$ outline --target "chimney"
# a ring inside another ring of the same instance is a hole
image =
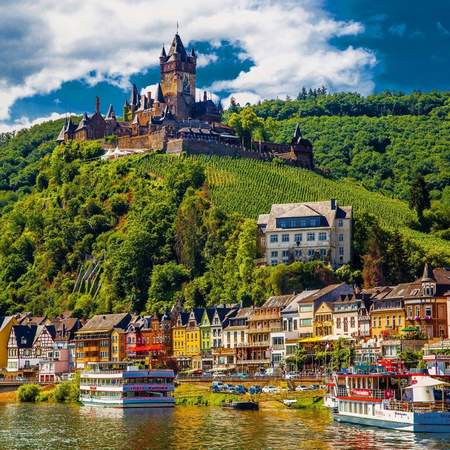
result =
[[[100,113],[100,99],[97,95],[96,98],[95,110],[97,114]]]
[[[330,203],[331,210],[336,210],[337,208],[337,204],[336,199],[332,199],[331,198]]]
[[[206,89],[203,93],[203,101],[206,102],[207,100],[207,93]]]

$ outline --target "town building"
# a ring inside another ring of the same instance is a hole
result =
[[[281,296],[272,296],[260,307],[256,308],[248,317],[247,342],[238,346],[236,354],[236,365],[246,365],[249,371],[255,372],[260,369],[278,366],[282,360],[284,353],[284,338],[282,334],[282,322],[281,311],[290,303],[294,300],[295,295],[285,295]]]
[[[223,343],[222,347],[216,347],[213,351],[214,369],[225,370],[235,369],[237,367],[236,352],[236,348],[245,347],[248,342],[248,319],[255,309],[254,307],[243,307],[236,310],[235,313],[226,318],[223,324]]]
[[[173,355],[176,360],[179,369],[186,369],[190,367],[190,359],[186,355],[186,327],[190,314],[186,312],[182,311],[177,313],[175,321],[172,330],[173,351]]]
[[[430,339],[445,339],[449,337],[448,314],[448,291],[450,291],[450,270],[446,268],[438,268],[433,270],[429,264],[425,264],[422,277],[414,282],[409,284],[407,292],[404,297],[404,305],[406,312],[406,317],[407,325],[418,327],[419,330]]]
[[[371,336],[378,339],[386,339],[391,336],[396,336],[403,333],[402,329],[405,327],[405,318],[404,299],[409,287],[408,283],[403,283],[393,287],[380,287],[372,298],[372,303],[370,311],[371,325]]]
[[[85,112],[77,126],[69,117],[65,122],[56,141],[63,142],[74,139],[80,141],[106,138],[116,146],[118,151],[107,152],[104,157],[111,158],[131,153],[135,150],[145,151],[152,150],[164,151],[171,154],[205,154],[271,160],[275,157],[282,159],[288,164],[314,169],[312,144],[304,138],[298,125],[289,144],[279,144],[268,142],[251,142],[248,148],[244,148],[240,139],[231,128],[220,122],[223,110],[220,102],[214,103],[206,91],[200,99],[196,98],[197,56],[194,50],[187,51],[177,32],[167,53],[163,45],[159,60],[160,68],[160,80],[154,93],[150,92],[140,93],[136,85],[132,85],[129,99],[124,102],[122,120],[117,119],[113,106],[109,106],[108,111],[105,117],[101,114],[100,99],[96,97],[95,112],[90,116]]]
[[[87,362],[103,362],[112,360],[112,334],[115,328],[126,329],[132,318],[130,314],[126,313],[120,313],[116,314],[104,314],[96,315],[89,319],[84,326],[75,333],[76,349],[76,369],[83,369]]]
[[[334,302],[342,295],[352,295],[353,289],[351,286],[345,283],[341,283],[339,284],[332,284],[318,290],[304,291],[297,302],[298,306],[299,324],[299,338],[309,338],[314,336],[314,326],[313,322],[315,313],[322,302]]]
[[[360,337],[370,337],[370,318],[366,303],[362,297],[353,294],[342,296],[335,301],[333,305],[333,335],[357,338]]]
[[[351,261],[352,219],[352,206],[339,206],[335,199],[329,201],[302,203],[280,204],[273,204],[269,214],[262,214],[258,216],[259,246],[264,256],[267,265],[273,265],[295,261],[306,261],[318,259],[328,262],[334,267],[338,267]]]
[[[5,369],[8,363],[8,343],[12,327],[17,324],[17,320],[15,316],[0,316],[0,370]]]
[[[313,335],[319,337],[331,337],[333,332],[333,303],[324,301],[320,305],[314,312],[313,327]]]

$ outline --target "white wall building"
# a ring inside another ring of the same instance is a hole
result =
[[[273,265],[280,263],[287,263],[294,260],[306,261],[314,259],[319,259],[330,262],[333,267],[338,267],[351,261],[352,217],[352,206],[338,206],[337,201],[333,199],[328,201],[304,203],[280,204],[273,204],[269,214],[263,214],[258,217],[258,222],[260,241],[266,264]]]

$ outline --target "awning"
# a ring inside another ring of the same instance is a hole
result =
[[[433,378],[428,376],[425,376],[421,377],[417,377],[417,381],[416,383],[409,386],[405,387],[405,389],[411,389],[423,387],[447,386],[450,385],[450,384]]]
[[[310,337],[308,338],[304,338],[299,340],[298,342],[301,343],[309,343],[320,342],[322,340],[321,337]]]
[[[129,347],[126,349],[129,351],[139,352],[146,351],[158,351],[162,350],[162,346],[158,344],[156,344],[154,345],[135,346]]]

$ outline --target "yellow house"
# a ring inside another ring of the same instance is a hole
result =
[[[186,353],[186,325],[189,315],[189,314],[184,312],[180,312],[174,325],[172,329],[173,356],[176,358],[184,357]]]
[[[403,334],[402,330],[405,326],[406,315],[404,305],[404,294],[406,296],[408,284],[398,284],[395,288],[389,287],[385,288],[374,296],[372,305],[370,310],[371,328],[371,336],[378,339],[382,338],[386,338],[390,336],[395,336]]]
[[[126,330],[119,328],[114,328],[111,334],[111,361],[122,361],[126,359],[126,341],[127,335]]]
[[[186,326],[186,356],[196,356],[200,355],[201,351],[201,335],[200,326],[203,313],[203,308],[196,308],[191,312],[189,313],[189,317]]]
[[[332,334],[333,326],[333,311],[332,304],[328,302],[322,302],[314,314],[313,328],[314,336],[328,336]]]
[[[17,324],[17,319],[13,316],[0,316],[0,370],[7,367],[8,353],[8,342],[12,326]]]

